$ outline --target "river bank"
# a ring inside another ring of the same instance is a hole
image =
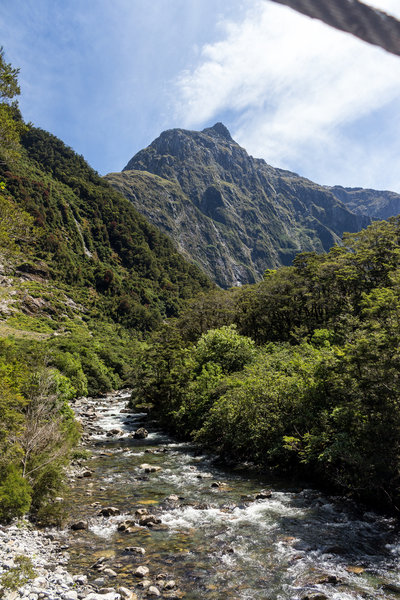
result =
[[[315,490],[278,485],[251,473],[225,470],[216,466],[212,459],[190,445],[177,443],[146,421],[146,415],[132,413],[127,406],[129,392],[121,392],[108,397],[75,401],[74,410],[84,429],[82,448],[90,451],[90,458],[77,460],[70,473],[69,512],[69,525],[62,531],[29,532],[28,538],[38,540],[38,547],[24,549],[28,554],[43,561],[39,575],[45,579],[47,587],[39,592],[34,580],[12,598],[79,600],[162,597],[195,600],[325,600],[396,599],[400,592],[399,564],[400,547],[397,523],[392,519],[379,516],[343,499],[326,496]],[[3,556],[3,544],[0,550],[0,563],[10,559],[10,552]],[[10,540],[17,531],[8,528],[6,534]]]

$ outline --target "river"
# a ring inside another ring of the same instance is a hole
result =
[[[114,571],[113,577],[119,584],[135,590],[139,598],[147,598],[149,584],[162,586],[169,579],[177,583],[170,591],[162,590],[162,597],[213,600],[299,600],[400,598],[400,575],[399,570],[400,540],[398,524],[394,519],[378,515],[343,498],[329,497],[314,489],[306,489],[261,478],[251,470],[228,470],[218,467],[213,459],[189,444],[177,443],[162,432],[146,425],[146,415],[126,412],[128,392],[104,398],[79,401],[75,404],[76,415],[85,423],[86,445],[92,455],[78,469],[78,476],[72,478],[69,499],[71,521],[86,519],[89,528],[70,534],[70,571],[77,573],[85,570],[91,580],[103,585],[109,581],[103,572],[90,568],[99,558]],[[140,513],[155,514],[153,526],[126,525],[126,520],[138,521]],[[133,573],[139,564],[149,568],[148,582],[139,579]],[[143,425],[150,430],[147,439],[134,439],[130,434]],[[121,513],[108,517],[98,515],[101,509],[111,505]],[[149,473],[143,463],[159,469]]]

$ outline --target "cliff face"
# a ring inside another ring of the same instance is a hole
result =
[[[233,140],[224,124],[219,123],[200,132],[176,129],[163,132],[152,144],[135,155],[121,173],[113,173],[106,177],[111,184],[133,202],[136,208],[161,229],[172,237],[180,250],[198,264],[222,287],[251,283],[260,279],[265,269],[289,264],[297,253],[303,251],[327,251],[346,231],[354,232],[370,224],[368,216],[354,214],[330,189],[316,184],[293,173],[271,167],[263,160],[253,158]]]
[[[353,212],[357,214],[365,215],[378,220],[384,220],[396,215],[400,214],[400,194],[390,191],[379,191],[371,189],[355,188],[346,188],[339,186],[335,186],[328,189]]]

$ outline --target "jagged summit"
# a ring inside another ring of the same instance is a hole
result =
[[[221,137],[230,141],[234,141],[233,140],[229,131],[225,125],[221,122],[218,122],[211,127],[203,129],[202,133],[203,133],[211,135],[217,135]]]

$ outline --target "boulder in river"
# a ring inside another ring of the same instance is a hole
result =
[[[126,547],[124,551],[129,553],[136,554],[140,554],[144,555],[146,552],[145,548],[141,547],[133,546],[128,546],[130,547]]]
[[[149,571],[150,572],[148,567],[141,565],[142,566],[137,567],[135,571],[134,572],[134,576],[141,578],[143,578],[149,575]]]
[[[98,516],[102,516],[107,517],[113,516],[120,515],[120,511],[119,509],[115,507],[109,506],[110,507],[105,507],[100,510],[98,514]]]
[[[106,435],[106,437],[119,436],[123,434],[123,432],[119,429],[114,428],[114,429],[109,430]]]
[[[102,556],[98,558],[98,560],[92,565],[91,565],[90,569],[94,569],[99,570],[103,565],[103,563],[107,562],[107,557],[103,556]]]
[[[110,568],[105,568],[103,571],[103,573],[107,576],[112,578],[117,577],[117,574],[114,570]]]
[[[256,494],[255,498],[258,500],[262,499],[266,499],[271,498],[272,495],[272,491],[270,490],[261,490],[260,492]]]
[[[136,521],[129,519],[120,523],[117,528],[118,531],[123,532],[129,533],[133,531],[134,531],[135,525],[136,525]]]
[[[154,515],[145,515],[139,518],[139,525],[143,527],[143,526],[152,527],[153,525],[161,523],[161,520]]]
[[[160,591],[157,587],[153,586],[150,586],[147,591],[147,595],[151,597],[159,597],[161,596],[161,592]]]
[[[70,525],[70,529],[74,531],[83,530],[87,530],[88,528],[88,522],[83,520],[80,520]]]
[[[153,465],[148,464],[146,463],[142,463],[139,467],[147,473],[157,472],[161,470],[161,467]]]
[[[148,437],[148,431],[143,427],[141,427],[136,430],[134,434],[134,438],[139,439],[144,439]]]
[[[173,493],[166,498],[166,501],[171,502],[179,502],[179,497]]]

